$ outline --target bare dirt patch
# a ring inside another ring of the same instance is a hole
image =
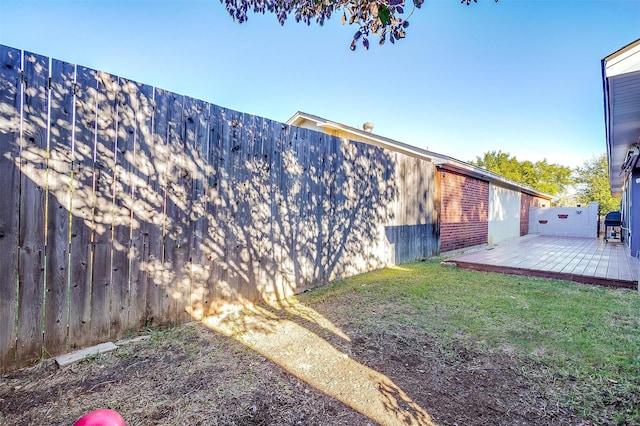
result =
[[[153,333],[151,338],[61,369],[51,362],[0,376],[0,423],[8,425],[42,424],[69,425],[86,412],[104,407],[118,410],[130,425],[369,425],[378,424],[505,425],[566,425],[583,423],[575,414],[556,406],[539,393],[540,385],[523,375],[517,360],[507,350],[496,353],[479,353],[470,348],[443,345],[428,333],[407,326],[400,332],[388,333],[383,327],[363,329],[347,315],[331,316],[331,306],[323,306],[323,316],[308,307],[259,308],[239,317],[217,321],[218,326],[193,324]],[[300,338],[291,333],[302,333]]]

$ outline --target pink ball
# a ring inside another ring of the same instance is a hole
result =
[[[126,426],[124,420],[119,413],[115,411],[107,409],[102,409],[93,411],[85,415],[75,422],[73,426]]]

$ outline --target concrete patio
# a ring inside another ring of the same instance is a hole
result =
[[[569,280],[582,283],[624,288],[637,289],[640,275],[640,260],[630,256],[628,247],[618,240],[610,240],[606,243],[603,239],[529,235],[496,245],[451,257],[446,260],[463,268],[484,271]]]

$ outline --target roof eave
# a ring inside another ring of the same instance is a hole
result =
[[[431,161],[438,167],[442,169],[458,172],[490,182],[499,184],[504,187],[516,190],[548,200],[554,199],[552,195],[539,191],[525,185],[512,181],[502,176],[484,169],[453,158],[417,147],[382,136],[328,120],[302,111],[298,111],[285,123],[289,125],[296,125],[300,124],[305,120],[315,122],[318,127],[328,127],[352,133],[363,138],[368,140],[374,144],[389,149],[426,160]]]

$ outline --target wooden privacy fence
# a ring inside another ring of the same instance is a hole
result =
[[[90,69],[0,45],[0,370],[26,365],[34,360],[122,336],[125,332],[143,327],[183,322],[215,312],[222,304],[281,298],[324,282],[438,253],[438,196],[434,179],[434,166],[428,161],[229,110],[201,101]]]

